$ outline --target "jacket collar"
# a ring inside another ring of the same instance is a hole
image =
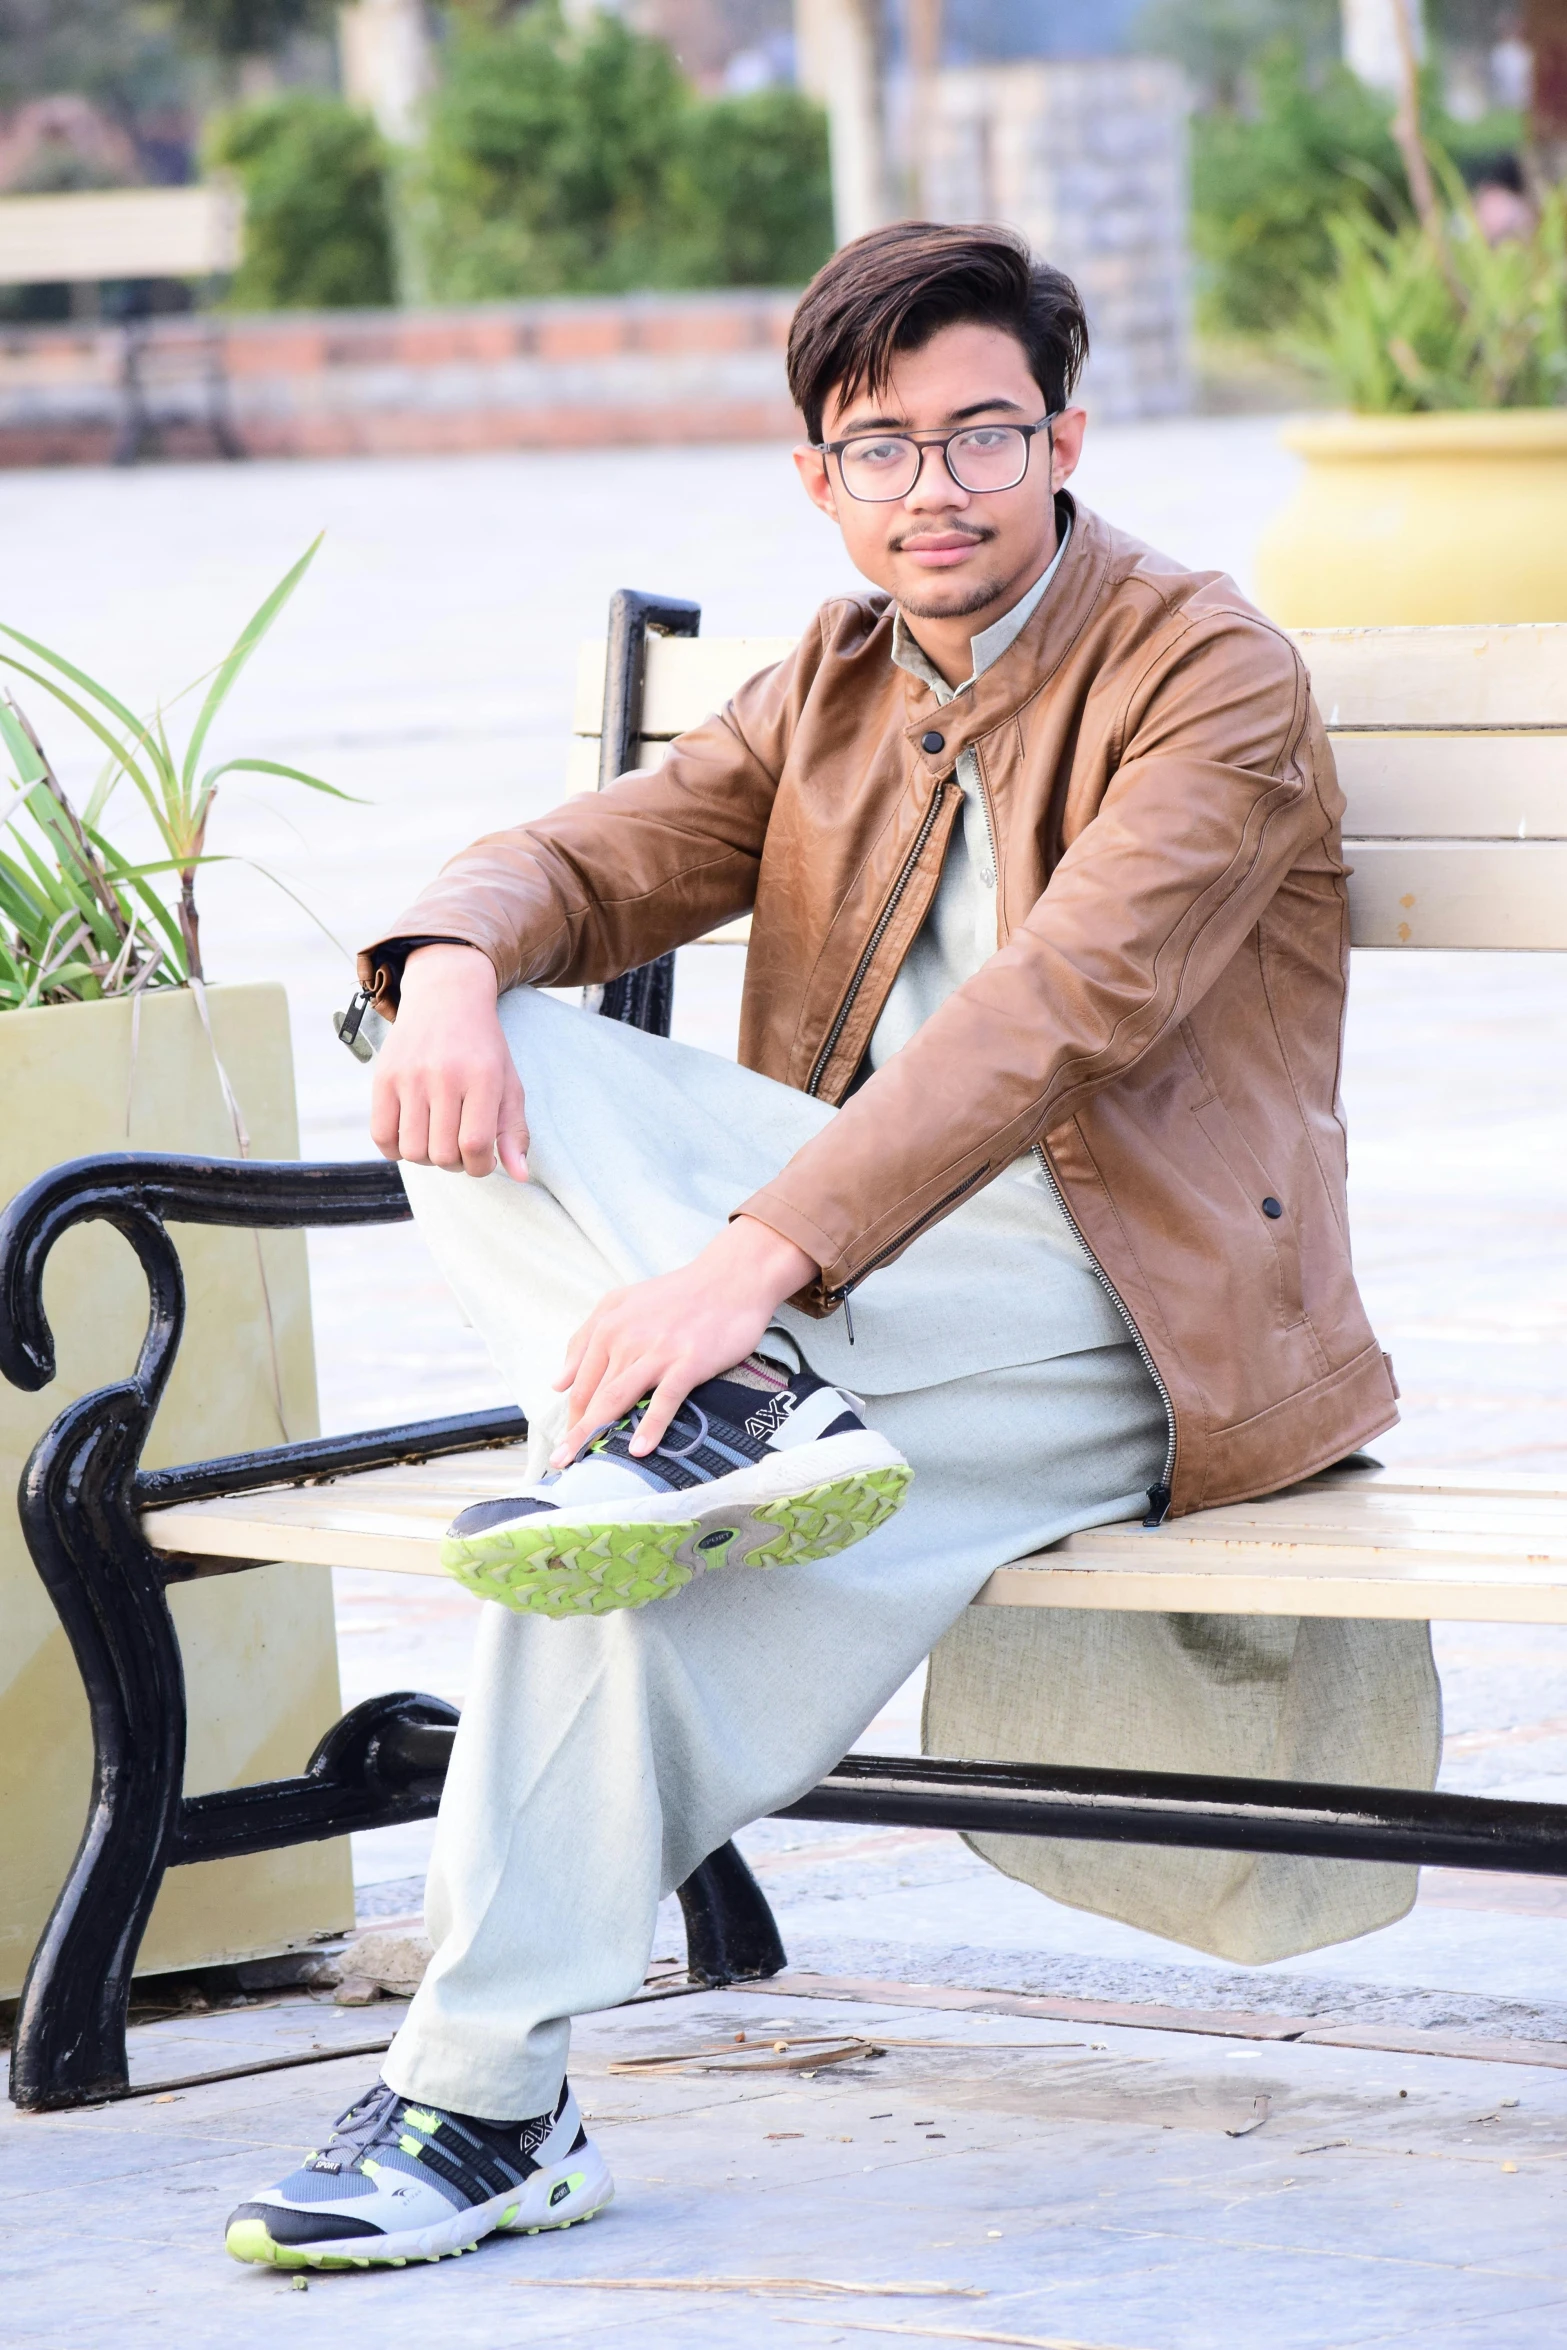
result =
[[[898,607],[893,606],[892,664],[926,684],[944,707],[975,683],[1011,646],[1021,634],[1055,580],[1069,547],[1073,524],[1068,517],[1061,530],[1057,549],[1045,571],[1004,615],[971,640],[971,674],[956,687],[950,686],[931,662]]]
[[[1111,533],[1102,520],[1062,491],[1057,502],[1071,526],[1070,537],[1051,586],[1008,649],[951,702],[940,705],[931,689],[912,676],[907,678],[905,737],[918,761],[932,779],[949,774],[962,751],[1009,720],[1046,685],[1076,641],[1103,592],[1111,556]],[[939,730],[943,746],[937,751],[924,750],[921,736]]]

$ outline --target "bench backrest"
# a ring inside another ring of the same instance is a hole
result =
[[[243,199],[237,190],[213,185],[11,196],[0,200],[0,286],[223,274],[237,268],[242,249]]]
[[[1344,829],[1349,856],[1352,938],[1361,947],[1567,949],[1567,628],[1563,625],[1317,630],[1296,633],[1333,744],[1348,805]],[[791,638],[651,638],[647,647],[642,760],[656,765],[670,739],[720,707],[743,680],[791,651]],[[605,648],[589,642],[580,653],[571,772],[573,789],[596,784]]]

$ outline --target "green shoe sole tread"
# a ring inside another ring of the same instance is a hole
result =
[[[578,1541],[540,1521],[525,1521],[502,1536],[446,1539],[442,1549],[442,1567],[476,1596],[557,1619],[643,1606],[691,1581],[695,1570],[677,1555],[691,1539],[698,1520],[582,1529]],[[777,1529],[770,1539],[750,1542],[742,1563],[761,1568],[810,1562],[842,1551],[872,1533],[900,1508],[912,1471],[901,1465],[852,1475],[786,1498],[754,1505],[745,1513],[748,1526]],[[723,1565],[730,1555],[727,1544],[703,1564]]]
[[[455,2246],[446,2252],[384,2256],[314,2253],[303,2247],[278,2244],[271,2236],[263,2220],[249,2219],[231,2223],[224,2244],[230,2256],[244,2263],[270,2265],[289,2271],[336,2271],[429,2264],[476,2250],[478,2243]],[[532,2236],[542,2232],[561,2232],[599,2216],[602,2205],[589,2212],[581,2212],[566,2220],[546,2220],[507,2232]]]

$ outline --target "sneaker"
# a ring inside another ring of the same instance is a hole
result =
[[[416,2103],[380,2082],[337,2121],[329,2144],[278,2184],[239,2206],[228,2221],[225,2248],[238,2260],[289,2268],[341,2269],[431,2261],[469,2250],[498,2229],[530,2233],[569,2226],[603,2211],[614,2192],[604,2158],[587,2136],[573,2094],[565,2085],[554,2112],[520,2124],[484,2121]]]
[[[598,1434],[567,1468],[545,1475],[510,1498],[476,1503],[454,1519],[442,1548],[442,1565],[472,1592],[515,1609],[558,1617],[636,1607],[687,1584],[700,1570],[732,1564],[764,1567],[815,1560],[840,1552],[874,1531],[900,1507],[913,1473],[901,1453],[865,1424],[862,1401],[801,1366],[794,1372],[755,1353],[736,1368],[692,1390],[658,1447],[642,1458],[629,1449],[648,1400]]]

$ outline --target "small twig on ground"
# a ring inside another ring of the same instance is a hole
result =
[[[718,2045],[612,2061],[605,2070],[612,2075],[656,2074],[694,2067],[710,2072],[715,2070],[745,2072],[818,2070],[834,2064],[878,2057],[892,2047],[967,2054],[1001,2050],[1030,2053],[1089,2047],[1086,2042],[1039,2041],[1004,2043],[886,2037],[878,2034],[875,2040],[841,2035],[771,2038],[764,2033],[752,2041],[742,2034]]]
[[[865,2039],[835,2035],[828,2037],[740,2043],[733,2040],[720,2045],[612,2061],[605,2070],[611,2075],[654,2075],[695,2069],[708,2073],[806,2072],[852,2061],[867,2061],[883,2054],[880,2044]]]
[[[510,2280],[515,2286],[533,2289],[572,2289],[695,2292],[729,2292],[759,2295],[799,2296],[938,2297],[984,2298],[987,2289],[939,2283],[872,2283],[800,2278],[698,2278],[636,2277],[630,2278],[528,2278]]]
[[[863,2331],[906,2337],[933,2338],[1011,2346],[1009,2350],[1127,2350],[1127,2346],[1089,2343],[1078,2338],[1028,2336],[1017,2333],[915,2325],[896,2322],[857,2321],[839,2317],[830,2321],[784,2317],[780,2322],[820,2330],[829,2329]]]
[[[1226,2126],[1226,2134],[1232,2138],[1239,2138],[1252,2133],[1264,2125],[1271,2115],[1271,2097],[1265,2093],[1255,2097],[1252,2115],[1244,2121],[1234,2126]]]

